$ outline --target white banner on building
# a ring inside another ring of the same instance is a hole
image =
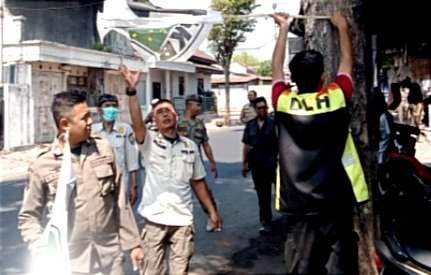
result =
[[[196,15],[176,13],[157,13],[153,16],[147,17],[138,17],[130,8],[126,0],[105,0],[103,12],[99,12],[97,18],[97,24],[99,33],[102,41],[107,34],[112,31],[116,32],[130,39],[132,46],[145,61],[187,61],[195,52],[203,41],[208,35],[213,23],[222,23],[222,18],[221,13],[212,10],[208,10],[205,15]]]

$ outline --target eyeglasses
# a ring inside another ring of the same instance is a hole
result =
[[[269,107],[265,106],[260,106],[255,108],[258,110],[266,109]]]

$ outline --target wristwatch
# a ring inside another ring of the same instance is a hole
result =
[[[133,89],[126,88],[126,95],[129,96],[135,96],[137,93],[136,89],[133,88]]]

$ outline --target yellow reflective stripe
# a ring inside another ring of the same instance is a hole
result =
[[[339,88],[332,89],[328,89],[328,91],[324,93],[310,93],[298,94],[295,92],[286,92],[281,94],[278,99],[277,104],[277,111],[286,113],[294,115],[313,115],[325,113],[335,111],[341,108],[346,107],[345,97],[343,91]]]
[[[275,209],[279,211],[281,210],[280,203],[280,169],[280,165],[277,166],[276,174],[276,182],[275,199]]]
[[[357,203],[363,202],[369,199],[369,194],[367,185],[362,167],[351,133],[349,132],[346,142],[345,149],[343,154],[342,161],[344,168],[350,180],[354,193]]]

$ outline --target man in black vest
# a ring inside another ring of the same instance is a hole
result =
[[[285,83],[283,68],[287,35],[289,27],[288,14],[278,13],[273,16],[280,29],[272,59],[273,77],[272,99],[276,113],[276,122],[279,138],[279,165],[280,171],[276,199],[276,208],[287,213],[287,238],[285,251],[288,274],[357,274],[357,238],[353,232],[352,211],[355,199],[350,181],[343,165],[342,159],[348,134],[349,120],[347,104],[351,99],[353,86],[350,74],[352,70],[352,50],[347,21],[338,11],[331,19],[332,24],[337,28],[339,36],[341,55],[337,78],[327,86],[323,86],[323,56],[318,51],[308,50],[298,53],[289,64],[292,80],[298,86],[295,90]]]
[[[257,113],[257,117],[247,122],[242,139],[243,145],[243,164],[242,173],[245,177],[249,169],[251,171],[253,180],[258,198],[259,210],[259,216],[262,227],[259,230],[261,234],[267,234],[271,232],[272,214],[271,202],[272,192],[272,184],[275,183],[275,177],[277,162],[277,139],[274,120],[268,116],[268,107],[265,97],[257,97],[254,102]]]

